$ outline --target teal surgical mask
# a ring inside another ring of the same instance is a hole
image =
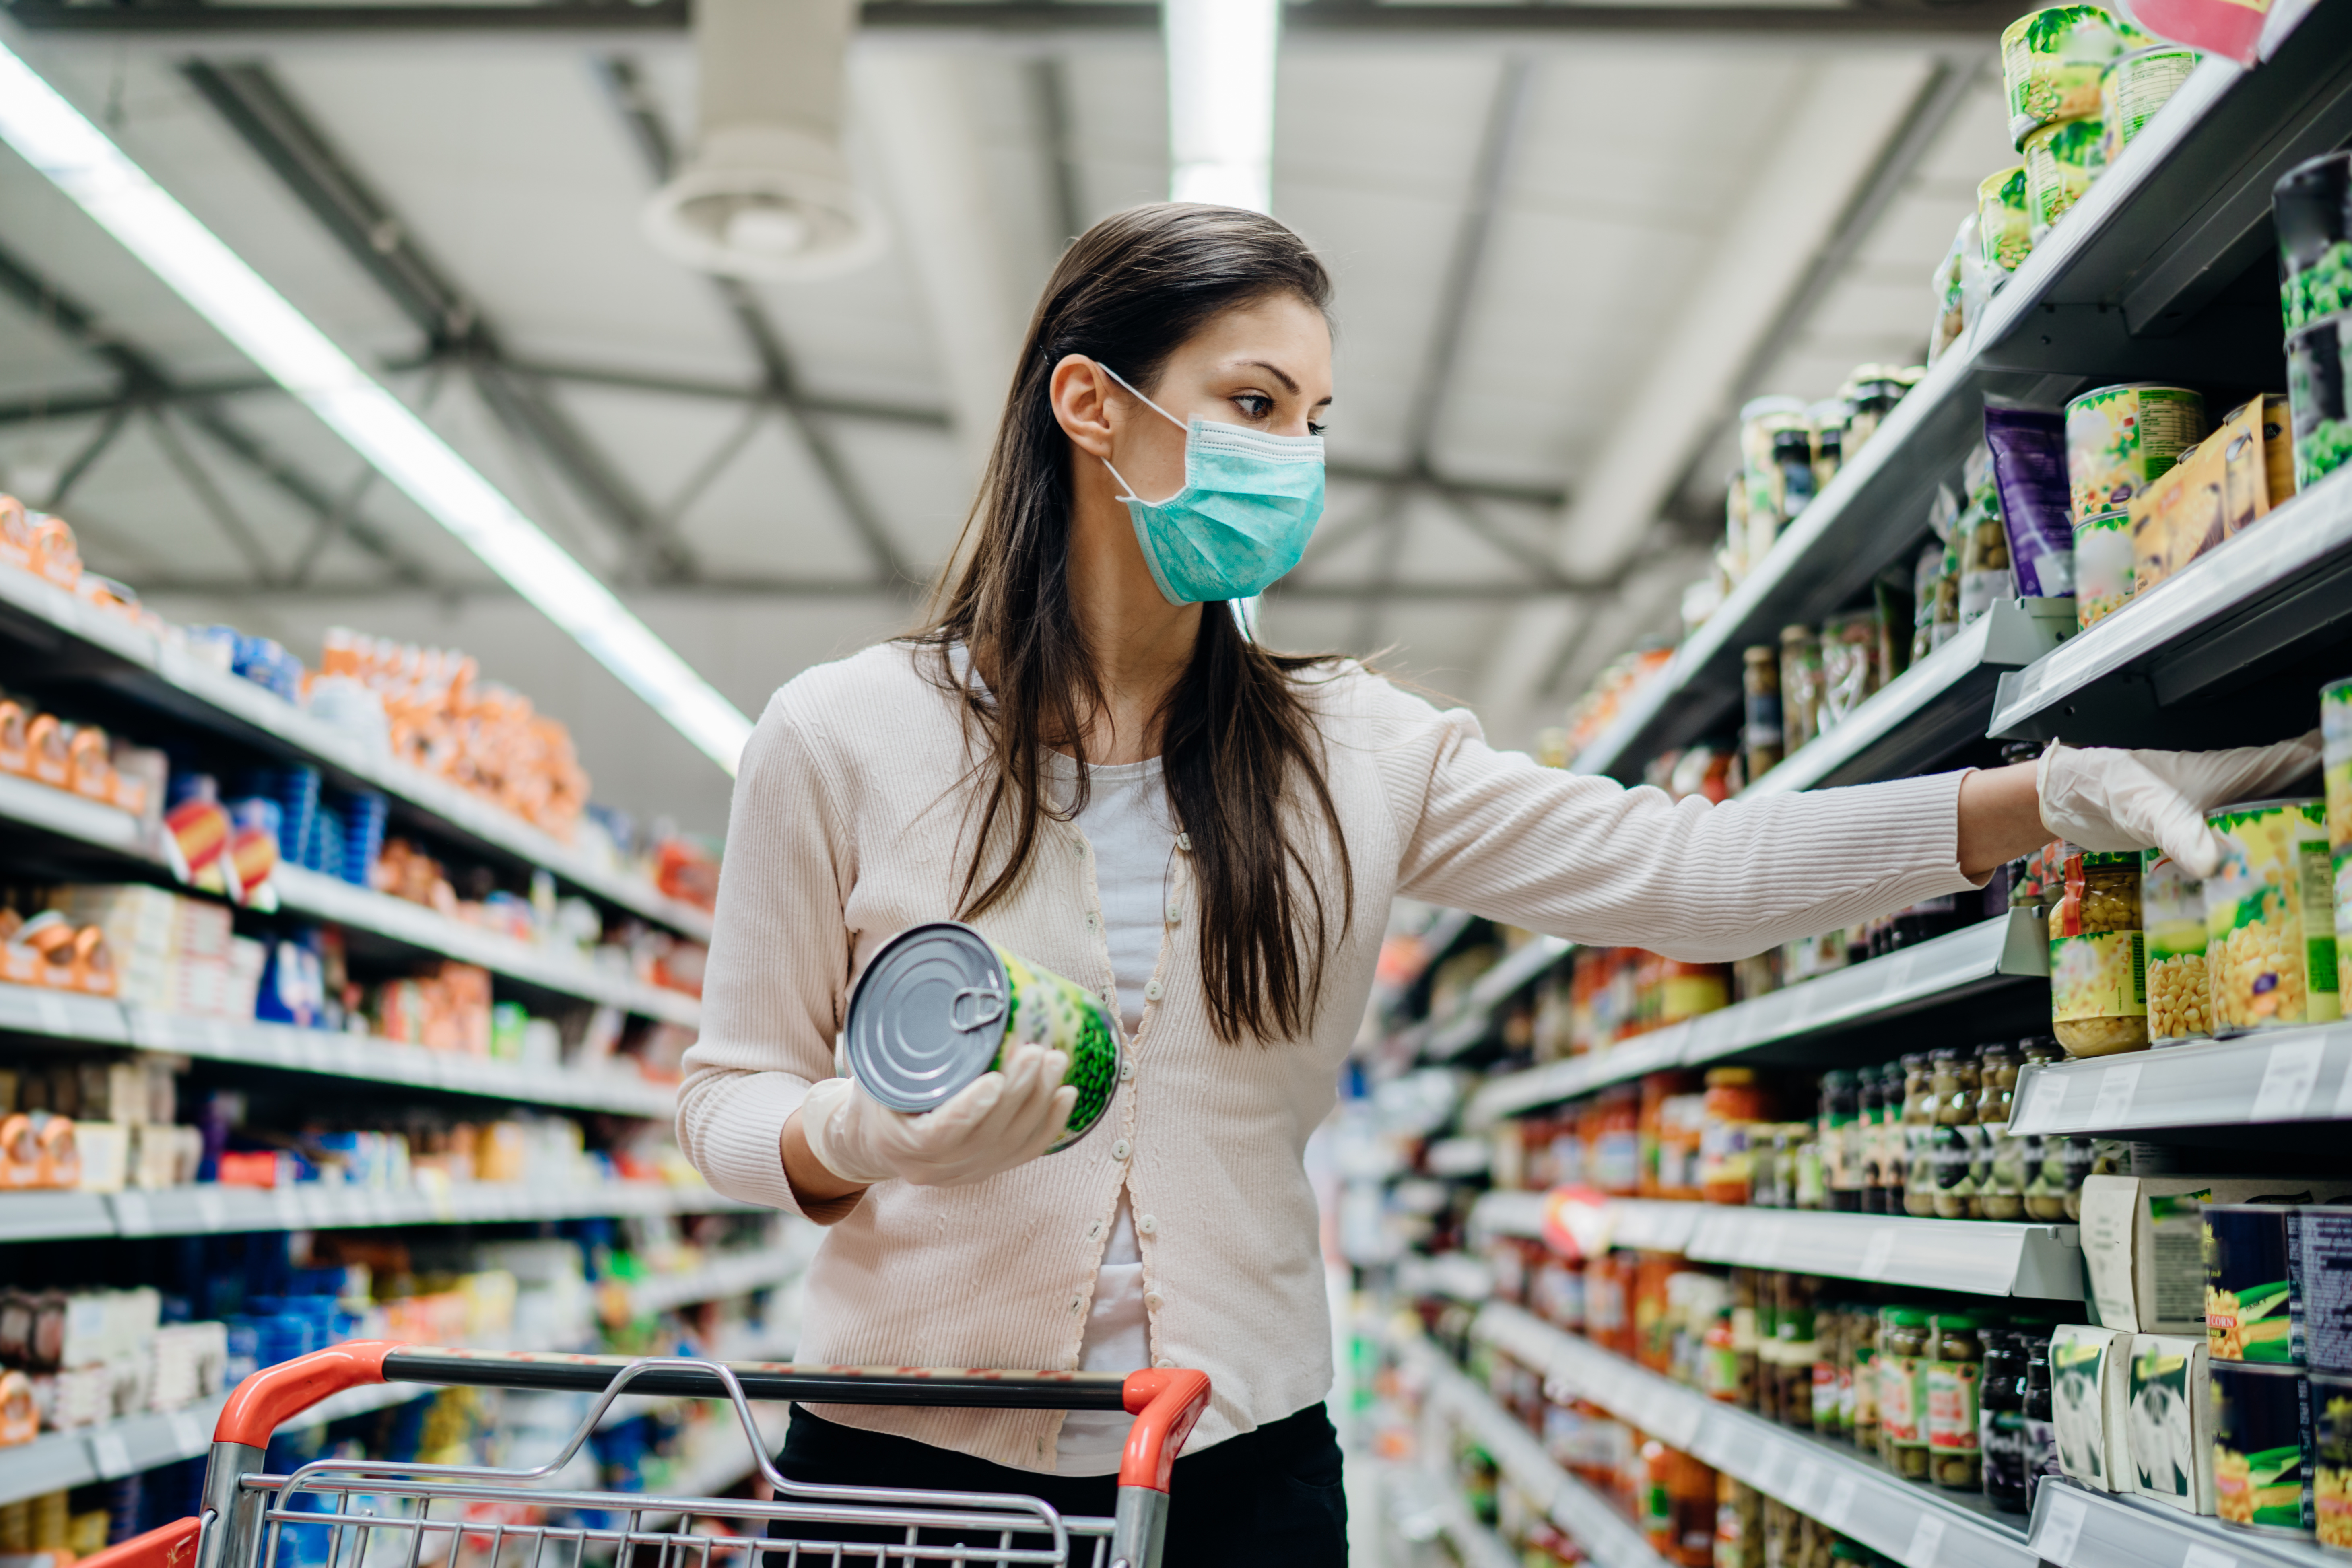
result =
[[[1185,486],[1164,501],[1143,501],[1108,459],[1105,464],[1118,482],[1147,563],[1164,598],[1174,605],[1242,599],[1256,595],[1296,566],[1323,510],[1325,493],[1324,442],[1320,436],[1287,437],[1259,432],[1239,426],[1198,419],[1187,426],[1147,397],[1106,365],[1103,369],[1143,403],[1185,431]]]

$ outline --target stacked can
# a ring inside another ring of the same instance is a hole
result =
[[[2037,246],[2103,169],[2106,140],[2102,114],[2103,79],[2114,62],[2155,45],[2156,40],[2097,5],[2072,5],[2038,9],[2012,22],[2001,35],[2002,64],[2012,143],[2024,157],[2032,241]]]
[[[2296,488],[2305,488],[2352,457],[2352,409],[2347,409],[2347,373],[2352,367],[2352,153],[2339,152],[2311,159],[2285,174],[2273,187],[2273,216],[2280,245],[2282,312],[2288,333],[2289,390]]]
[[[2328,838],[2330,897],[2339,984],[2344,974],[2352,972],[2352,679],[2331,683],[2320,692],[2325,776],[2325,807]]]
[[[2101,78],[2100,113],[2104,141],[2101,166],[2110,166],[2191,73],[2201,58],[2197,51],[2181,45],[2161,44],[2123,54],[2105,67]]]
[[[2208,941],[2207,962],[2215,1036],[2228,1037],[2329,1021],[2340,1015],[2325,803],[2315,797],[2241,803],[2209,813],[2207,820],[2224,846],[2221,864],[2204,883]]]
[[[1986,271],[1996,286],[2023,262],[2032,248],[2032,225],[2025,167],[2018,165],[1991,174],[1980,182],[1978,195],[1979,243]]]

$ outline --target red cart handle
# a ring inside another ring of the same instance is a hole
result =
[[[1124,1407],[1135,1416],[1122,1456],[1118,1482],[1121,1488],[1139,1487],[1164,1493],[1170,1490],[1171,1467],[1196,1423],[1207,1408],[1212,1387],[1207,1374],[1195,1369],[1142,1370],[1129,1375],[1124,1385]]]
[[[260,1370],[245,1378],[230,1394],[215,1428],[214,1442],[238,1444],[266,1449],[278,1424],[331,1394],[351,1387],[385,1382],[383,1358],[397,1347],[387,1342],[356,1341],[309,1353]]]
[[[99,1552],[78,1560],[76,1568],[188,1568],[194,1561],[200,1525],[199,1518],[188,1517],[131,1538]]]

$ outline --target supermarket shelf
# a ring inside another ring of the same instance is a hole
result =
[[[2084,1133],[2263,1123],[2352,1121],[2352,1024],[2336,1024],[2231,1041],[2168,1047],[2029,1068],[2021,1075],[2011,1127],[2019,1134]]]
[[[2082,1265],[2077,1227],[2069,1225],[1941,1220],[1922,1217],[1734,1207],[1687,1202],[1623,1199],[1609,1203],[1610,1246],[1681,1253],[1696,1261],[1785,1270],[1992,1296],[2074,1300],[2082,1297]],[[1539,1193],[1495,1191],[1482,1195],[1473,1208],[1472,1226],[1487,1234],[1540,1237],[1545,1195]]]
[[[281,865],[272,878],[285,909],[362,931],[562,994],[617,1006],[651,1017],[692,1027],[699,1024],[700,1003],[695,997],[608,971],[584,957],[551,949],[469,925],[432,909],[301,868]]]
[[[1411,973],[1376,985],[1370,1005],[1372,1012],[1386,1016],[1427,975],[1435,963],[1447,955],[1476,919],[1465,911],[1440,908],[1419,935],[1423,954],[1421,963]]]
[[[443,1191],[383,1192],[314,1184],[268,1189],[196,1184],[161,1190],[131,1190],[106,1195],[51,1193],[0,1193],[0,1241],[351,1228],[420,1225],[488,1224],[594,1217],[751,1211],[756,1208],[702,1187],[675,1188],[658,1184],[632,1182],[589,1184],[555,1192],[531,1184],[453,1185]]]
[[[1481,1310],[1474,1331],[1479,1337],[1629,1422],[1910,1568],[2036,1568],[2023,1529],[1956,1494],[1903,1481],[1850,1448],[1813,1440],[1745,1411],[1721,1405],[1506,1304],[1494,1303]]]
[[[27,572],[0,570],[0,623],[8,623],[18,638],[54,650],[60,635],[79,645],[68,654],[77,676],[89,677],[140,703],[280,756],[320,766],[341,786],[376,789],[404,804],[404,814],[474,849],[529,866],[544,868],[566,883],[672,929],[708,940],[709,913],[670,899],[642,879],[610,868],[445,780],[378,754],[262,688],[208,664],[115,615],[101,611]]]
[[[1443,1534],[1454,1549],[1463,1568],[1520,1568],[1520,1561],[1496,1532],[1477,1521],[1459,1494],[1459,1481],[1433,1465],[1425,1465],[1425,1474],[1433,1491],[1426,1503]]]
[[[1998,683],[2006,672],[2028,666],[2050,653],[2075,631],[2074,600],[2065,599],[2004,600],[1864,703],[1836,727],[1804,746],[1748,787],[1742,798],[1909,776],[1928,769],[1983,736]]]
[[[717,1429],[702,1451],[687,1460],[667,1488],[669,1494],[676,1499],[700,1499],[719,1496],[751,1475],[756,1467],[732,1411],[720,1415]],[[762,1436],[763,1446],[772,1455],[782,1447],[788,1423],[788,1407],[754,1405],[752,1421]],[[645,1512],[640,1527],[656,1530],[679,1516],[673,1510]]]
[[[627,1292],[633,1315],[648,1316],[687,1305],[734,1297],[782,1286],[799,1275],[807,1267],[808,1252],[786,1244],[719,1256],[692,1269],[631,1281]]]
[[[2322,1551],[2313,1542],[2228,1529],[2212,1518],[2193,1517],[2148,1499],[2105,1494],[2068,1480],[2046,1480],[2037,1489],[2031,1541],[2038,1558],[2055,1568],[2145,1568],[2179,1563],[2181,1568],[2323,1568],[2344,1562],[2341,1553]]]
[[[2352,141],[2352,21],[2341,7],[2315,6],[2258,70],[2209,58],[1991,300],[1970,342],[1949,350],[1654,681],[1633,695],[1616,722],[1575,759],[1574,769],[1633,781],[1649,757],[1726,723],[1739,700],[1741,648],[1773,642],[1783,625],[1815,622],[1858,598],[1879,571],[1916,552],[1931,493],[1980,437],[1982,397],[1991,394],[2049,408],[2095,382],[2157,379],[2254,387],[2282,384],[2275,296],[2266,270],[2253,288],[2222,298],[2270,243],[2271,185],[2294,163]]]
[[[1579,1096],[1663,1068],[1722,1061],[1775,1042],[1883,1019],[1923,1006],[1954,1002],[1992,987],[2047,976],[2048,949],[2044,929],[2035,915],[2012,910],[2003,919],[1986,921],[1938,938],[1640,1037],[1601,1053],[1554,1062],[1491,1080],[1473,1096],[1465,1112],[1465,1126],[1483,1129],[1498,1119]]]
[[[2276,738],[2278,722],[2260,693],[2243,689],[2255,677],[2286,668],[2352,635],[2352,478],[2336,474],[2291,500],[2258,523],[2024,669],[2002,677],[1991,729],[2000,736],[2042,740],[2057,737],[2085,743],[2179,743],[2181,717],[2165,711],[2201,699],[2226,700],[2242,716],[2213,712],[2221,728],[2210,728],[2200,704],[2196,729],[2200,743]],[[2317,681],[2297,679],[2281,696],[2304,716],[2283,720],[2297,730],[2307,728]]]
[[[1475,984],[1453,1016],[1429,1034],[1423,1054],[1438,1060],[1450,1060],[1483,1039],[1491,1031],[1495,1009],[1543,974],[1572,950],[1573,944],[1560,938],[1539,934],[1504,957]]]
[[[1435,1345],[1420,1336],[1392,1339],[1393,1350],[1425,1380],[1427,1401],[1447,1415],[1483,1447],[1511,1483],[1555,1523],[1580,1542],[1601,1568],[1666,1568],[1638,1530],[1605,1499],[1555,1463],[1538,1439],[1453,1364]]]
[[[38,987],[0,984],[0,1033],[28,1034],[97,1045],[127,1046],[210,1059],[474,1095],[508,1101],[663,1118],[675,1114],[675,1089],[621,1068],[601,1073],[534,1068],[337,1032],[170,1013]]]
[[[0,817],[40,831],[126,855],[152,864],[158,858],[142,820],[115,807],[12,773],[0,773]]]

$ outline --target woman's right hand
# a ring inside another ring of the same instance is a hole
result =
[[[1065,1130],[1077,1090],[1061,1082],[1070,1065],[1066,1053],[1027,1045],[1014,1050],[1003,1070],[985,1074],[931,1111],[912,1115],[882,1106],[851,1079],[826,1079],[813,1086],[800,1111],[802,1132],[815,1161],[843,1181],[864,1185],[892,1178],[924,1186],[956,1186],[983,1180],[1041,1155]]]

